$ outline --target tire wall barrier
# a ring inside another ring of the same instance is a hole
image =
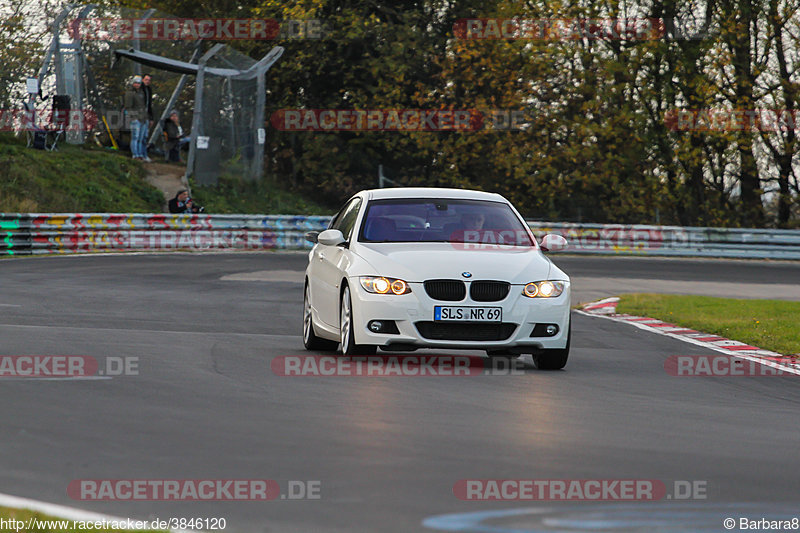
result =
[[[303,238],[306,231],[323,231],[331,220],[328,216],[278,215],[207,215],[131,214],[56,214],[0,213],[0,255],[32,255],[114,251],[183,250],[194,251],[236,249],[245,250],[308,250],[312,245]],[[622,255],[749,258],[756,259],[800,259],[800,230],[785,230],[565,223],[528,221],[531,228],[538,239],[549,233],[565,236],[570,245],[562,253]]]

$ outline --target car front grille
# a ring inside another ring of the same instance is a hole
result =
[[[415,322],[416,328],[422,337],[433,340],[464,341],[500,341],[508,339],[515,331],[517,324],[509,323],[450,323],[427,321]]]
[[[460,301],[464,299],[466,295],[466,288],[464,283],[459,280],[448,280],[429,280],[424,282],[424,286],[427,293],[432,299],[443,301]]]
[[[509,292],[510,286],[509,282],[495,281],[473,281],[470,286],[470,295],[472,300],[478,302],[493,302],[505,299]]]

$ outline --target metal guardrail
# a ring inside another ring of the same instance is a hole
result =
[[[800,230],[782,230],[739,228],[682,227],[674,226],[625,225],[529,222],[530,226],[538,239],[548,233],[560,234],[570,242],[566,253],[660,256],[741,258],[754,259],[800,259]]]
[[[111,251],[182,250],[197,251],[231,249],[261,250],[276,249],[301,249],[311,247],[304,239],[305,231],[326,229],[330,216],[244,215],[177,215],[155,214],[34,214],[0,213],[0,255],[31,255]]]
[[[325,216],[257,215],[204,215],[130,214],[46,214],[0,213],[0,255],[21,255],[75,253],[99,251],[188,250],[196,251],[232,249],[260,250],[277,249],[292,250],[307,249],[311,246],[303,237],[306,231],[321,231],[327,227],[330,217]],[[564,253],[621,255],[748,258],[759,259],[800,259],[800,230],[785,230],[559,223],[528,221],[538,239],[550,232],[564,236],[570,243]]]

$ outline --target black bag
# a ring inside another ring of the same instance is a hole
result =
[[[71,107],[70,106],[70,95],[53,95],[53,123],[57,128],[62,129],[66,128],[68,124]]]
[[[47,133],[43,130],[35,130],[33,134],[33,142],[32,144],[33,148],[42,150],[46,149],[46,139]]]

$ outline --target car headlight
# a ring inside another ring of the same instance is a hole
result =
[[[401,295],[411,292],[410,288],[404,280],[393,278],[382,277],[362,276],[359,280],[363,288],[370,293],[383,294],[390,294]]]
[[[565,288],[565,282],[561,281],[554,281],[544,280],[546,281],[532,282],[525,285],[522,292],[524,296],[532,298],[550,298],[560,296]]]

